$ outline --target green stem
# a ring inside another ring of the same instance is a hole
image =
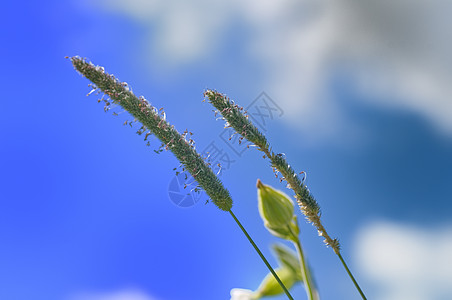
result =
[[[299,256],[301,267],[301,273],[308,299],[309,300],[318,300],[317,296],[313,290],[313,285],[311,275],[307,265],[302,247],[298,236],[295,235],[289,225],[288,227],[294,238],[295,239],[291,241],[295,244]]]
[[[290,300],[294,300],[285,286],[276,273],[267,260],[258,247],[237,218],[232,211],[233,210],[229,210],[230,213],[233,218],[245,235],[254,248],[261,258],[265,264],[277,281],[287,296]]]
[[[349,276],[353,282],[355,286],[359,292],[362,298],[362,299],[367,300],[367,299],[353,275],[347,265],[345,261],[340,253],[341,252],[336,252],[336,253],[341,261]]]

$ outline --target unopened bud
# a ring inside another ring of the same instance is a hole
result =
[[[290,234],[289,227],[292,221],[294,213],[294,203],[287,195],[280,191],[273,189],[271,186],[265,185],[258,179],[257,183],[258,193],[258,208],[265,225],[268,229],[274,231],[280,235],[285,236]]]

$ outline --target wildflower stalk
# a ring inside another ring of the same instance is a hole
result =
[[[154,107],[143,97],[136,97],[125,82],[120,81],[112,75],[105,72],[102,67],[94,65],[86,60],[76,56],[70,58],[73,65],[77,71],[88,79],[94,84],[93,89],[90,94],[98,89],[110,98],[108,99],[102,99],[105,103],[104,111],[108,111],[112,104],[118,104],[127,111],[137,120],[143,125],[139,131],[141,134],[146,132],[146,139],[148,135],[153,134],[161,141],[166,150],[170,150],[204,190],[216,206],[221,210],[229,212],[242,230],[259,255],[276,279],[286,293],[289,299],[293,299],[275,272],[241,224],[232,212],[231,208],[233,203],[229,193],[218,178],[213,172],[209,165],[196,150],[191,139],[186,139],[187,130],[182,135],[176,130],[174,126],[167,122],[165,113],[158,110]]]
[[[305,287],[308,298],[308,300],[319,300],[319,298],[314,287],[313,281],[312,280],[312,276],[306,261],[304,254],[299,237],[299,236],[293,233],[294,240],[293,238],[292,242],[294,243],[298,253],[301,267],[301,274]],[[289,225],[288,228],[291,232],[292,231]]]
[[[240,141],[246,139],[255,145],[261,151],[265,154],[263,158],[268,157],[271,162],[272,167],[278,177],[278,171],[282,175],[281,180],[287,181],[287,187],[294,191],[298,206],[308,221],[312,223],[318,230],[318,234],[324,238],[324,243],[328,246],[332,248],[343,264],[353,282],[360,293],[363,299],[366,299],[359,286],[342,257],[340,253],[340,248],[339,241],[330,237],[320,220],[321,214],[319,205],[306,186],[299,178],[297,173],[293,169],[287,162],[283,154],[273,152],[265,136],[249,121],[247,116],[243,113],[243,108],[236,104],[226,96],[213,90],[206,90],[204,94],[205,98],[213,105],[226,121],[226,127],[233,127],[237,133],[241,135]]]

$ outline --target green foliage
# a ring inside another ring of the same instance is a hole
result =
[[[296,279],[302,281],[301,269],[300,262],[296,257],[296,253],[287,247],[283,245],[278,243],[273,245],[272,248],[277,258],[280,263],[280,265],[289,268],[292,272],[292,273],[296,275]]]
[[[263,280],[256,292],[258,298],[262,298],[262,297],[279,295],[283,293],[281,286],[277,282],[270,272]],[[279,277],[287,288],[290,289],[294,285],[297,280],[296,274],[294,274],[290,268],[284,266],[276,269],[275,270]]]

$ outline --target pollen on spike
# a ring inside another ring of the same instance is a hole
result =
[[[307,175],[308,174],[304,171],[303,171],[299,173],[299,175],[303,174],[302,184],[306,181]]]
[[[146,141],[149,135],[153,134],[149,131],[149,132],[146,133],[144,141],[145,140]]]
[[[89,96],[90,95],[97,90],[97,87],[93,87],[92,90],[86,95]]]

